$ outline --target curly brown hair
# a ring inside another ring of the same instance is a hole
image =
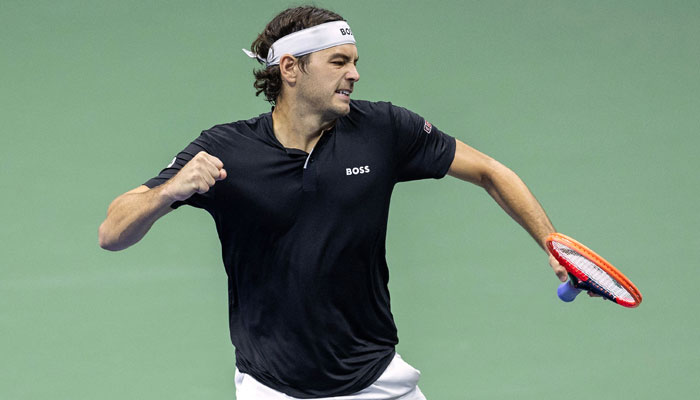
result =
[[[302,6],[287,9],[275,16],[253,42],[251,46],[251,51],[263,58],[267,57],[270,48],[275,41],[285,36],[298,31],[328,22],[344,20],[340,15],[332,11],[312,6]],[[282,83],[279,65],[269,67],[253,71],[256,80],[253,85],[256,90],[256,96],[264,93],[266,100],[274,105],[282,89]],[[301,70],[307,65],[310,54],[298,57]]]

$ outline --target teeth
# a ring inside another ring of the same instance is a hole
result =
[[[338,90],[338,93],[348,96],[350,95],[350,92],[344,90],[340,90],[339,92]]]

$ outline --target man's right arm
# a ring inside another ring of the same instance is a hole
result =
[[[122,250],[136,243],[144,237],[155,221],[172,210],[171,206],[174,202],[188,199],[195,193],[205,193],[218,181],[226,178],[226,172],[223,168],[223,163],[218,158],[201,151],[187,163],[178,173],[165,183],[152,189],[142,185],[119,196],[110,205],[107,212],[107,217],[98,229],[99,245],[104,249],[114,251]]]

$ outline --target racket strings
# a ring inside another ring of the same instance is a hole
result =
[[[590,279],[592,283],[616,297],[631,302],[635,302],[634,297],[618,282],[607,273],[590,260],[576,251],[558,242],[553,242],[555,249],[568,261]]]

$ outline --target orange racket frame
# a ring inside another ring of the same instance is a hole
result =
[[[546,240],[546,245],[549,251],[568,272],[581,282],[587,282],[589,278],[559,253],[554,246],[552,242],[558,242],[567,246],[592,262],[618,282],[635,299],[632,302],[616,297],[610,299],[623,306],[631,308],[637,307],[642,302],[642,295],[633,283],[611,264],[602,257],[590,249],[574,239],[560,233],[551,233]]]

